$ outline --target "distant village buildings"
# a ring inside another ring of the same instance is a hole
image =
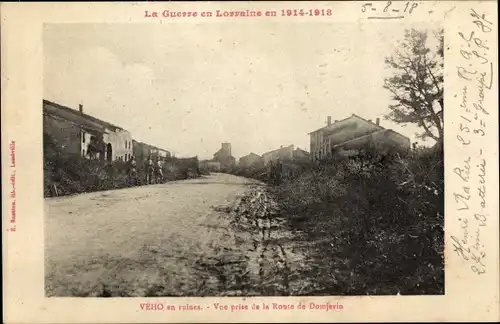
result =
[[[231,155],[231,143],[222,143],[220,149],[215,153],[214,153],[212,161],[217,162],[221,163],[220,164],[221,169],[230,169],[235,166],[236,162],[235,158]]]
[[[121,161],[125,162],[129,161],[134,157],[140,164],[149,157],[155,159],[159,157],[163,159],[170,157],[170,152],[144,143],[133,140],[132,135],[129,131],[105,121],[84,113],[82,104],[78,110],[73,109],[47,100],[43,100],[43,120],[44,134],[50,135],[56,141],[59,148],[63,154],[72,155],[79,155],[88,159],[97,159],[110,162],[117,161]]]
[[[264,165],[264,162],[262,157],[254,153],[251,153],[247,155],[240,158],[238,162],[238,166],[244,168],[249,168],[253,167],[256,168],[260,167]]]
[[[278,149],[264,153],[262,156],[265,165],[268,165],[270,162],[278,159],[282,161],[291,161],[293,158],[294,145],[290,145],[285,147],[282,146]]]
[[[218,151],[213,154],[213,158],[208,160],[203,160],[199,162],[200,169],[202,169],[214,172],[225,171],[230,170],[235,167],[236,163],[236,159],[232,156],[231,147],[231,143],[224,142],[226,143],[221,143],[221,147]]]
[[[410,148],[410,139],[392,130],[383,128],[380,124],[380,120],[378,117],[375,123],[353,114],[353,115],[345,119],[332,123],[329,115],[326,126],[309,133],[310,137],[310,153],[313,161],[319,161],[331,157],[335,154],[344,150],[359,150],[372,145],[381,151],[395,150],[401,152],[407,152]]]
[[[133,140],[133,153],[139,167],[143,167],[142,166],[150,157],[152,161],[158,160],[156,159],[164,160],[171,157],[171,153],[168,151],[146,143]]]
[[[306,151],[299,148],[294,149],[294,145],[290,145],[285,147],[282,146],[278,149],[264,153],[262,156],[265,165],[268,165],[272,161],[278,160],[278,158],[281,162],[288,161],[305,161],[309,160],[309,152]]]
[[[306,151],[299,148],[297,148],[294,150],[293,159],[296,161],[308,161],[310,158],[310,153]]]

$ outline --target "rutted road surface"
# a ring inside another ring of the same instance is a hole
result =
[[[265,188],[253,180],[225,174],[214,174],[203,178],[172,182],[166,184],[84,194],[76,196],[46,199],[45,224],[46,295],[51,296],[160,296],[285,295],[295,294],[303,285],[296,277],[305,260],[293,245],[293,235],[284,229],[283,221],[276,213],[276,205],[265,192]]]

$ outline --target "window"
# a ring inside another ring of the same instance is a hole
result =
[[[85,143],[85,132],[82,132],[82,142]]]

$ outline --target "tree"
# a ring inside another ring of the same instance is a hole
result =
[[[384,88],[390,91],[395,102],[389,106],[391,112],[384,117],[398,123],[415,123],[424,130],[416,136],[422,139],[431,138],[441,144],[443,140],[443,116],[444,112],[443,89],[444,43],[442,28],[432,34],[438,43],[436,48],[429,48],[428,43],[428,32],[412,29],[405,31],[404,39],[399,45],[394,55],[386,58],[385,62],[389,68],[394,69],[394,76],[385,79]]]

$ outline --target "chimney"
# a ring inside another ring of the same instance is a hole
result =
[[[373,121],[371,119],[367,120],[371,123]]]
[[[81,104],[79,104],[79,112],[83,114],[83,105]]]
[[[330,126],[331,124],[331,116],[328,116],[327,119],[327,125]]]
[[[380,118],[376,118],[376,125],[380,125]]]

